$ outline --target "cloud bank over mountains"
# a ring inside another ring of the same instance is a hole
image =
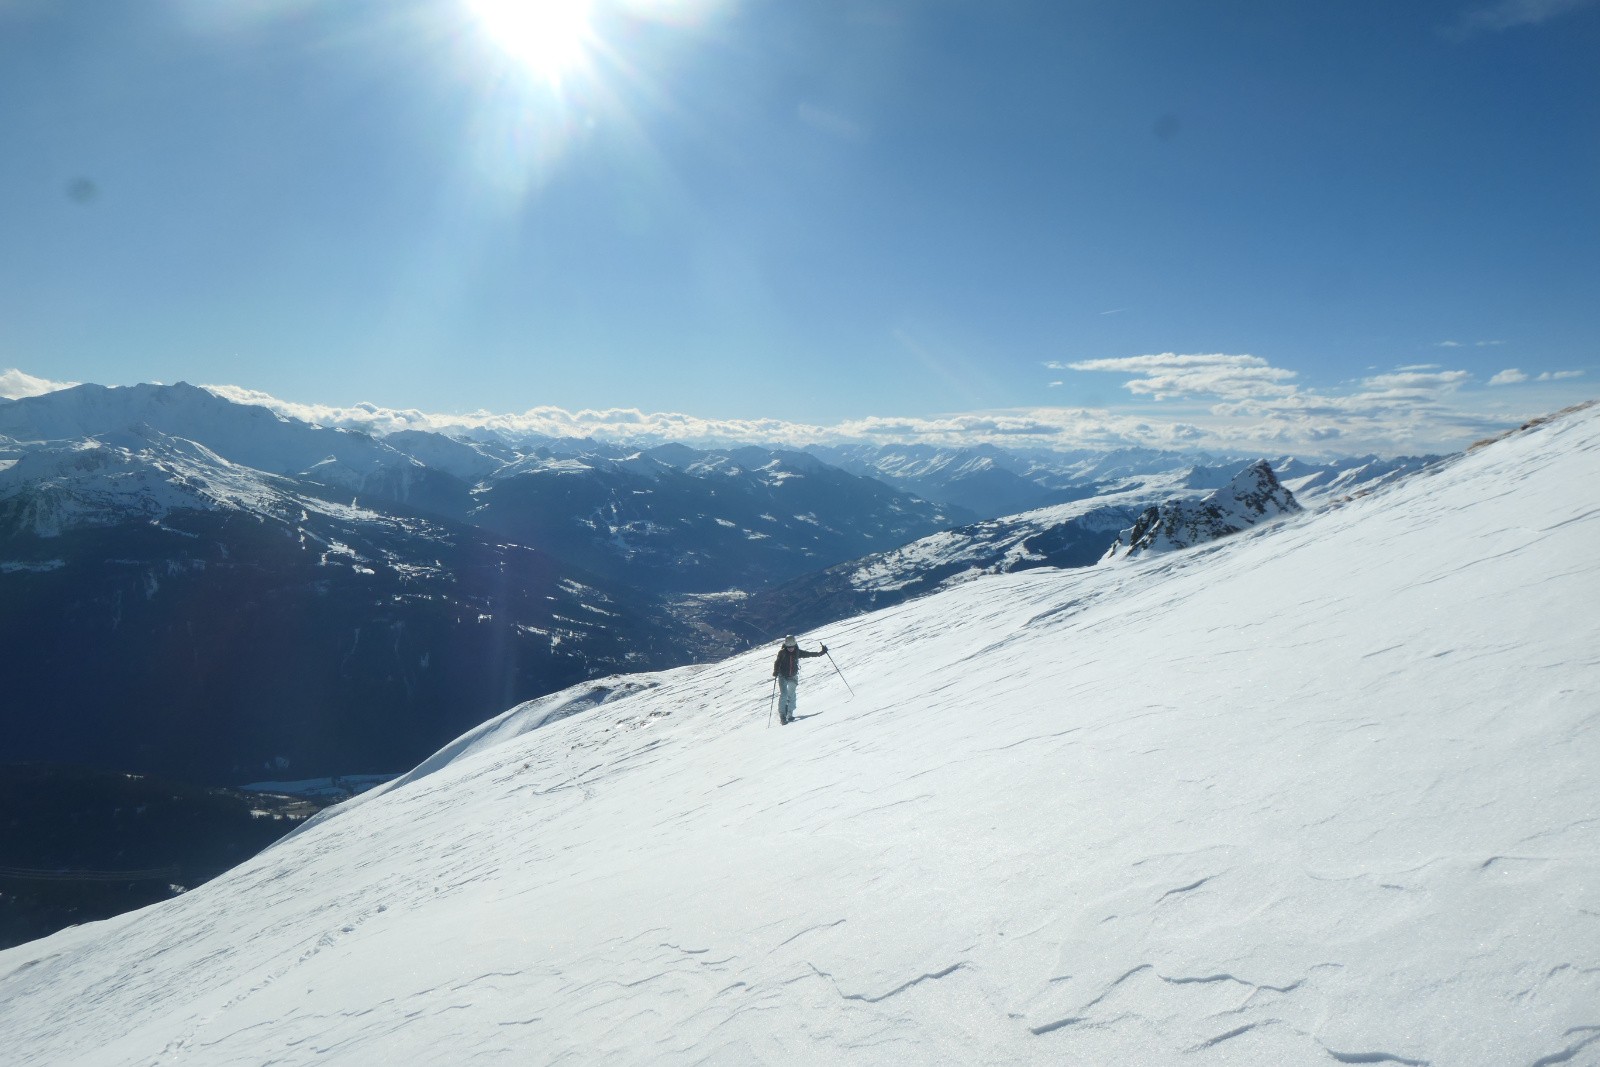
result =
[[[0,371],[0,398],[14,399],[51,392],[78,384],[74,382],[56,382],[32,376],[16,369]]]
[[[1500,399],[1469,388],[1476,382],[1472,372],[1432,363],[1402,365],[1332,389],[1296,385],[1297,373],[1250,354],[1159,354],[1046,364],[1050,370],[1121,374],[1124,388],[1137,397],[1147,397],[1185,415],[1206,447],[1280,446],[1287,448],[1331,448],[1345,451],[1448,450],[1490,430],[1534,413],[1504,406]],[[1493,376],[1488,385],[1514,384],[1534,380],[1514,369]],[[1584,371],[1563,371],[1539,375],[1541,383],[1580,377]],[[1568,402],[1540,395],[1531,406],[1537,408]]]
[[[1582,369],[1534,373],[1508,367],[1484,381],[1468,370],[1431,363],[1402,365],[1330,388],[1300,384],[1299,373],[1250,354],[1166,353],[1045,363],[1049,370],[1079,375],[1047,383],[1054,390],[1094,395],[1092,375],[1118,375],[1130,398],[1126,407],[1053,405],[925,416],[868,416],[824,425],[765,418],[708,418],[680,412],[648,412],[637,408],[571,409],[543,405],[520,412],[439,413],[361,403],[342,405],[296,402],[232,384],[205,386],[223,397],[322,425],[358,429],[379,434],[410,429],[459,434],[568,437],[701,444],[757,443],[787,447],[856,442],[964,447],[983,444],[1061,450],[1136,447],[1244,452],[1291,451],[1309,455],[1440,452],[1457,449],[1484,435],[1585,398]],[[0,373],[0,397],[20,398],[69,386],[12,370]]]
[[[790,446],[842,442],[921,443],[950,447],[984,444],[1057,449],[1138,447],[1230,451],[1281,450],[1323,454],[1390,453],[1454,450],[1477,438],[1579,399],[1523,395],[1524,405],[1511,406],[1518,394],[1469,388],[1477,384],[1472,372],[1431,363],[1406,365],[1365,377],[1339,392],[1296,385],[1297,373],[1253,355],[1165,353],[1047,364],[1054,371],[1121,374],[1138,410],[1113,410],[1103,406],[1051,406],[913,417],[874,416],[823,425],[767,419],[711,419],[687,414],[623,408],[571,410],[547,405],[516,414],[443,415],[360,404],[348,408],[287,403],[262,393],[224,386],[210,387],[225,396],[324,424],[367,428],[379,432],[410,428],[472,433],[495,432],[696,443],[754,442]],[[1582,370],[1507,378],[1508,370],[1487,383],[1501,385],[1582,377]]]

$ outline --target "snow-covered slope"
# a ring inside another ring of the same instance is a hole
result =
[[[1257,461],[1233,477],[1230,482],[1199,500],[1175,498],[1144,510],[1131,527],[1121,532],[1115,542],[1105,551],[1103,562],[1108,562],[1185,549],[1231,535],[1265,521],[1303,510],[1292,493],[1279,483],[1267,461]]]
[[[384,435],[383,442],[409,455],[428,466],[450,474],[470,484],[487,478],[500,468],[516,459],[518,455],[508,448],[480,441],[462,440],[431,432],[404,430]]]
[[[1367,456],[1318,464],[1308,463],[1288,456],[1273,463],[1274,472],[1280,481],[1302,504],[1310,506],[1354,492],[1365,492],[1405,477],[1441,460],[1440,456],[1432,455],[1383,458],[1373,455]]]
[[[33,447],[0,472],[0,533],[27,531],[52,538],[66,529],[146,519],[154,522],[177,510],[234,510],[285,518],[310,512],[373,520],[378,516],[360,509],[330,503],[301,492],[288,480],[232,463],[202,445],[142,426],[115,433]]]
[[[1600,1054],[1600,562],[1600,409],[1509,438],[1366,497],[1194,549],[1105,568],[1033,571],[978,580],[821,633],[856,691],[853,700],[824,659],[805,664],[798,724],[767,728],[770,650],[555,698],[488,726],[407,782],[328,817],[179,900],[0,953],[0,1029],[11,1064],[597,1063],[1583,1064]],[[1427,552],[1414,551],[1418,522],[1428,522]]]
[[[70,529],[110,526],[191,505],[207,510],[252,511],[251,500],[269,502],[285,492],[331,499],[379,512],[478,526],[497,538],[546,550],[575,567],[656,590],[722,591],[732,586],[756,587],[910,540],[972,517],[827,465],[807,454],[754,448],[706,451],[671,445],[647,452],[576,438],[521,451],[496,442],[455,440],[432,433],[401,431],[381,440],[357,431],[322,427],[180,383],[121,387],[82,385],[6,402],[0,409],[0,500],[28,519],[22,527],[50,537]],[[247,494],[202,492],[204,485],[251,481],[266,487]],[[225,478],[190,470],[196,463],[228,472]],[[171,453],[186,452],[207,458],[168,462]]]
[[[299,488],[314,493],[338,492],[347,501],[358,494],[438,517],[461,519],[470,508],[469,485],[408,453],[361,432],[322,427],[279,415],[263,407],[233,402],[207,390],[179,382],[171,387],[147,384],[117,388],[86,384],[16,400],[0,409],[0,455],[81,451],[98,443],[123,446],[122,456],[108,466],[112,453],[101,454],[98,468],[68,463],[56,479],[75,504],[62,513],[65,526],[108,526],[140,512],[180,506],[186,491],[157,490],[154,498],[139,498],[135,485],[171,481],[169,469],[138,470],[142,460],[158,465],[164,457],[150,450],[149,442],[161,441],[223,460],[232,477],[252,478],[252,470],[273,479],[291,475],[306,484]],[[425,452],[467,448],[434,435],[410,435],[405,443]],[[249,511],[252,495],[210,499],[205,506]],[[0,494],[15,495],[28,487],[14,475],[0,478]]]
[[[1099,562],[1145,515],[1183,525],[1190,545],[1228,535],[1264,517],[1245,506],[1246,497],[1275,512],[1278,499],[1288,500],[1282,488],[1260,493],[1261,482],[1273,476],[1263,460],[1240,471],[1237,466],[1222,468],[1199,467],[1136,478],[1128,488],[935,533],[884,552],[875,553],[743,596],[699,603],[694,608],[707,623],[735,633],[756,635],[808,628],[897,603],[982,576],[1045,567],[1085,567]],[[1207,503],[1199,498],[1220,487]]]

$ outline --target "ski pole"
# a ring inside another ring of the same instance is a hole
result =
[[[845,678],[831,655],[831,651],[827,653],[827,655],[837,674],[850,692],[852,697],[855,695],[853,689]]]
[[[772,716],[773,707],[775,703],[777,686],[777,679],[775,675],[773,679],[772,697],[769,701],[769,717],[766,728],[770,728]]]

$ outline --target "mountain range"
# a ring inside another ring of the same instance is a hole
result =
[[[0,638],[25,666],[8,684],[14,708],[0,736],[13,758],[58,760],[218,784],[398,770],[508,704],[619,671],[658,669],[713,656],[926,592],[969,574],[1094,563],[1142,510],[1169,498],[1204,496],[1238,472],[1233,461],[1146,451],[1025,457],[995,450],[698,448],[530,437],[457,438],[410,430],[385,436],[321,427],[182,383],[111,388],[89,384],[0,403]],[[1341,492],[1416,469],[1424,460],[1320,464],[1288,459],[1278,463],[1307,494]],[[975,523],[979,510],[1052,496],[1069,502]]]
[[[1303,510],[1293,494],[1280,483],[1267,461],[1256,461],[1208,493],[1205,487],[1218,480],[1217,468],[1192,468],[1159,476],[1140,475],[1129,485],[1097,496],[937,533],[888,551],[853,560],[754,593],[707,602],[702,616],[724,629],[757,637],[784,629],[807,630],[866,611],[889,606],[980,577],[1044,567],[1076,568],[1147,552],[1169,551],[1231,535],[1263,521]],[[1156,542],[1144,534],[1152,523],[1164,529],[1182,525],[1187,538],[1168,537]],[[1124,545],[1136,536],[1140,544],[1132,554]]]
[[[14,1064],[590,1062],[631,1063],[1590,1064],[1600,1043],[1600,784],[1599,515],[1588,487],[1600,476],[1600,407],[1525,429],[1378,489],[1189,548],[1091,566],[986,574],[826,628],[832,659],[806,661],[797,722],[769,727],[771,646],[710,663],[596,679],[512,708],[457,738],[406,776],[323,813],[265,852],[176,899],[0,952],[0,1028]]]
[[[963,508],[986,520],[1082,500],[1138,493],[1147,499],[1173,485],[1178,473],[1184,489],[1216,489],[1227,483],[1238,470],[1260,457],[1128,448],[1100,451],[1011,451],[990,445],[968,448],[941,448],[929,445],[815,445],[808,451],[853,473],[873,477],[929,500]],[[1303,501],[1330,497],[1406,475],[1439,460],[1435,455],[1387,457],[1369,456],[1315,460],[1286,456],[1268,460],[1277,477]]]

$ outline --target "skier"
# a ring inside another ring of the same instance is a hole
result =
[[[821,656],[827,654],[827,645],[821,645],[820,650],[813,652],[800,649],[794,635],[784,637],[782,647],[776,657],[772,674],[777,680],[780,691],[779,713],[781,725],[793,722],[797,699],[798,677],[798,664],[800,659]]]

